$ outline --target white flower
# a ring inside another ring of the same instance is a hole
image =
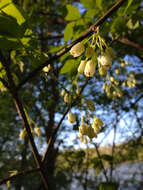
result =
[[[77,57],[81,55],[83,53],[84,49],[85,49],[83,44],[79,42],[80,43],[78,43],[71,48],[70,53],[73,57]]]
[[[74,114],[70,112],[68,114],[68,120],[70,123],[74,123],[76,120],[76,118]]]
[[[102,55],[97,58],[99,63],[103,66],[103,67],[108,68],[110,67],[112,63],[112,59],[111,58],[108,54],[103,53]]]
[[[49,63],[48,66],[44,67],[43,70],[44,72],[48,73],[51,68],[51,65]]]
[[[84,70],[86,65],[86,61],[84,60],[83,59],[80,63],[80,64],[78,68],[78,73],[83,74],[84,72]]]
[[[84,73],[86,77],[92,77],[94,75],[96,67],[96,64],[93,62],[95,61],[89,60],[86,65],[85,68]]]

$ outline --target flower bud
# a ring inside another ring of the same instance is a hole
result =
[[[84,72],[85,67],[87,62],[84,60],[83,59],[80,63],[80,64],[78,68],[78,73],[83,74]]]
[[[135,76],[136,75],[132,72],[131,72],[128,77],[129,78],[133,79]]]
[[[44,72],[48,73],[50,70],[51,69],[51,65],[49,63],[48,66],[44,67],[43,70]]]
[[[88,108],[89,108],[90,111],[95,111],[95,109],[94,102],[92,100],[88,99],[86,99],[86,103]]]
[[[84,73],[86,77],[92,77],[94,75],[96,67],[96,63],[95,65],[94,61],[91,60],[87,62],[85,68]]]
[[[118,96],[120,99],[123,95],[123,93],[121,89],[119,87],[118,90]]]
[[[113,99],[116,99],[118,95],[116,91],[113,91]]]
[[[99,63],[100,64],[107,69],[108,68],[111,66],[112,62],[112,61],[111,57],[107,54],[103,53],[102,55],[97,58]]]
[[[127,84],[127,82],[125,80],[122,84],[122,86],[126,86]]]
[[[103,90],[105,90],[107,85],[104,83],[102,87]]]
[[[135,78],[132,82],[134,85],[135,86],[137,82],[137,80]]]
[[[127,61],[125,61],[125,64],[127,65],[131,64]]]
[[[22,139],[24,138],[26,134],[26,130],[25,129],[21,131],[19,136],[21,140]]]
[[[92,57],[93,53],[94,53],[94,49],[92,47],[88,47],[86,50],[85,54],[86,58],[88,58]]]
[[[91,141],[92,139],[92,138],[96,137],[96,133],[95,135],[94,131],[92,127],[88,127],[87,135]]]
[[[110,77],[110,81],[113,82],[114,82],[115,78],[114,80],[114,77]]]
[[[117,75],[120,74],[121,70],[122,69],[117,68],[115,71],[115,72]]]
[[[61,96],[64,96],[66,93],[66,91],[64,90],[61,91]]]
[[[95,117],[92,125],[93,129],[95,126],[102,127],[103,126],[103,122],[102,121],[99,117]]]
[[[119,85],[119,81],[115,79],[114,82],[114,83],[117,87]]]
[[[76,118],[74,114],[70,112],[68,114],[68,120],[70,123],[74,123],[76,120]]]
[[[81,55],[83,52],[85,48],[84,47],[83,43],[80,42],[78,43],[71,48],[70,53],[73,57],[77,57]]]
[[[84,138],[83,141],[84,144],[87,144],[87,138]]]
[[[64,98],[64,102],[69,103],[70,99],[68,93],[65,93]]]
[[[77,88],[76,90],[76,94],[79,95],[80,94],[80,90],[82,89]]]
[[[99,67],[99,69],[98,70],[100,75],[102,76],[106,76],[107,73],[105,68],[103,67]]]
[[[121,63],[121,67],[124,68],[125,67],[125,63]]]

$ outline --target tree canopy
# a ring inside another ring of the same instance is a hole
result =
[[[113,173],[116,165],[128,161],[140,161],[143,159],[141,150],[143,129],[142,126],[142,112],[143,82],[142,73],[143,69],[142,24],[143,16],[142,12],[143,8],[143,2],[140,0],[120,0],[116,1],[96,0],[81,0],[77,1],[69,0],[0,0],[0,114],[0,183],[3,188],[12,188],[17,190],[24,189],[31,189],[31,184],[33,189],[71,189],[73,180],[75,178],[84,190],[91,189],[117,189],[120,182],[114,179]],[[102,145],[107,138],[110,145],[104,144],[108,151],[102,149]],[[89,174],[90,169],[94,169],[95,173],[94,180]],[[103,172],[104,180],[99,180],[97,175]],[[76,137],[71,144],[72,138],[72,134]],[[80,149],[80,145],[86,147],[85,149]],[[78,149],[74,149],[77,144]]]

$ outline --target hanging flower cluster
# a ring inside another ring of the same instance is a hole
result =
[[[103,76],[104,83],[102,87],[102,88],[105,92],[108,98],[116,99],[118,98],[122,98],[123,96],[123,92],[121,86],[127,86],[131,88],[135,87],[136,83],[137,82],[133,73],[131,73],[127,76],[127,80],[122,83],[122,82],[119,78],[121,73],[123,73],[127,66],[131,65],[127,61],[121,60],[121,64],[117,67],[116,67],[114,72],[112,74],[110,71],[110,67],[112,66],[112,62],[115,55],[111,47],[108,46],[104,40],[100,35],[98,30],[96,34],[94,34],[86,41],[80,42],[75,45],[71,48],[70,53],[73,57],[77,57],[82,56],[82,59],[80,59],[80,62],[77,68],[78,75],[74,81],[76,87],[75,91],[75,95],[69,90],[62,90],[61,93],[62,98],[63,97],[64,101],[70,105],[72,98],[74,99],[78,96],[80,96],[81,105],[82,109],[84,109],[86,113],[86,118],[89,118],[89,121],[84,122],[83,116],[81,116],[81,124],[79,127],[79,135],[80,140],[86,144],[88,140],[92,141],[92,139],[97,137],[97,134],[101,132],[103,124],[102,120],[98,117],[94,117],[93,121],[91,124],[90,119],[96,114],[92,112],[96,111],[95,110],[94,102],[92,100],[84,98],[80,93],[81,93],[80,89],[77,84],[77,80],[79,76],[83,74],[84,76],[89,78],[93,77],[96,72],[96,68],[97,70],[97,74],[99,74],[102,78]],[[68,116],[68,121],[73,124],[76,120],[76,115],[69,111]]]
[[[124,86],[128,86],[130,88],[134,88],[136,86],[137,80],[135,79],[135,75],[132,71],[127,77],[127,81],[126,79],[122,84]]]
[[[87,137],[89,138],[90,142],[91,142],[93,138],[96,138],[98,133],[100,132],[103,125],[103,124],[102,120],[98,117],[94,117],[94,120],[92,124],[88,124],[84,122],[83,116],[81,114],[81,125],[79,127],[79,132],[78,136],[81,142],[84,142],[86,145],[87,141]]]

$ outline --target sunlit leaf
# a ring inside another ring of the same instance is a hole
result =
[[[70,39],[72,38],[73,34],[73,28],[75,23],[73,22],[72,22],[68,24],[67,25],[64,32],[64,41],[66,42]]]
[[[65,19],[70,21],[79,19],[80,18],[80,14],[79,10],[75,7],[69,4],[66,6],[68,12],[65,18]]]

